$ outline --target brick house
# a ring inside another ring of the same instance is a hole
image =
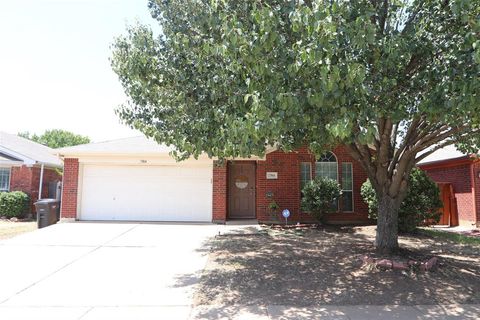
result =
[[[62,218],[82,220],[197,221],[222,223],[230,219],[256,219],[261,222],[281,221],[280,213],[272,214],[267,206],[273,201],[277,202],[281,210],[289,209],[292,214],[290,222],[313,221],[310,215],[300,210],[301,186],[317,175],[335,179],[343,186],[344,194],[337,204],[337,212],[327,218],[332,223],[369,223],[367,207],[360,195],[360,187],[367,178],[359,163],[352,159],[343,147],[338,147],[317,160],[306,148],[287,153],[276,150],[267,150],[266,156],[231,160],[221,163],[203,155],[198,158],[177,162],[168,153],[172,150],[143,137],[135,137],[58,149],[58,154],[64,161],[64,175],[61,212]]]
[[[423,170],[439,185],[441,192],[441,196],[444,203],[444,214],[441,219],[440,224],[455,226],[460,225],[467,226],[480,225],[480,158],[476,155],[465,154],[459,151],[454,146],[450,146],[440,150],[425,158],[418,166]]]
[[[53,149],[47,147],[16,135],[0,132],[0,192],[17,191],[23,191],[29,195],[31,203],[31,213],[35,212],[33,203],[39,199],[39,194],[41,191],[41,198],[55,197],[57,184],[63,180],[58,170],[63,167],[61,160],[55,155]]]

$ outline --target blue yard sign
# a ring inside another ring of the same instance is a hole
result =
[[[282,212],[282,215],[285,219],[285,223],[287,226],[288,222],[288,219],[290,215],[290,211],[288,209],[284,209]]]

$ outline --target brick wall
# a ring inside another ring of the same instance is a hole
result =
[[[479,160],[474,163],[473,164],[474,187],[475,195],[476,216],[476,221],[477,227],[480,227],[480,160]]]
[[[471,171],[471,163],[465,163],[459,165],[444,167],[439,166],[430,168],[423,168],[426,172],[428,176],[432,178],[435,182],[442,183],[451,183],[453,187],[455,196],[457,203],[457,207],[459,222],[464,225],[471,224],[476,221],[475,213],[473,208],[474,206],[472,190]]]
[[[48,191],[50,182],[57,182],[62,180],[62,176],[54,169],[48,168],[44,168],[43,180],[42,185],[42,198],[48,198],[49,196]],[[33,187],[32,196],[36,201],[38,198],[39,184],[40,180],[41,168],[35,166],[32,170],[32,183]]]
[[[32,183],[32,167],[28,167],[24,165],[18,167],[11,167],[10,186],[10,191],[20,191],[24,192],[29,195],[30,198],[29,213],[34,213],[35,209],[33,204],[36,199],[36,194],[34,195],[35,188],[38,188],[38,183],[35,187]],[[38,190],[36,193],[38,194]]]
[[[221,223],[226,221],[227,215],[227,167],[225,163],[221,164],[215,161],[214,163],[213,172],[212,186],[213,190],[212,213],[212,218],[213,222]]]
[[[24,165],[20,167],[11,167],[10,187],[10,191],[22,191],[30,195],[32,191],[32,168]]]
[[[275,200],[282,210],[286,208],[290,210],[291,214],[290,222],[309,222],[314,221],[310,215],[301,211],[300,204],[301,195],[300,184],[300,166],[301,162],[311,162],[312,172],[312,177],[315,177],[315,160],[314,156],[310,154],[305,147],[294,152],[287,153],[276,151],[266,155],[266,161],[258,161],[256,173],[257,184],[256,193],[256,211],[258,221],[272,221],[275,217],[268,211],[268,206],[271,201]],[[353,184],[354,212],[341,212],[330,214],[326,220],[333,223],[335,222],[346,223],[352,222],[356,223],[368,222],[368,207],[363,201],[360,194],[360,187],[367,179],[366,173],[358,162],[355,161],[343,147],[337,147],[333,151],[337,158],[338,164],[338,176],[341,180],[342,172],[342,162],[348,162],[352,163],[353,171]],[[278,172],[278,179],[274,180],[266,180],[266,172]],[[273,194],[272,200],[267,197],[267,194]],[[280,216],[276,219],[282,219]]]
[[[12,167],[11,173],[10,186],[10,191],[22,191],[28,194],[30,198],[30,210],[33,214],[35,211],[35,206],[32,204],[38,200],[38,196],[40,176],[41,167],[28,167],[24,165],[20,167]],[[48,186],[50,182],[55,181],[61,181],[62,179],[61,175],[59,175],[55,169],[49,168],[44,168],[44,173],[42,187],[42,198],[48,197]]]
[[[77,202],[78,184],[79,164],[78,159],[74,158],[65,158],[64,161],[64,176],[62,192],[61,215],[62,218],[77,218]]]

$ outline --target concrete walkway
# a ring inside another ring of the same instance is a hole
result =
[[[304,307],[273,306],[227,307],[218,307],[206,306],[194,308],[189,319],[226,319],[291,320],[305,320],[310,319],[333,320],[367,320],[394,319],[398,320],[431,319],[439,320],[468,319],[479,319],[480,311],[480,305],[453,305],[443,306],[435,305],[401,306],[397,305],[383,306],[326,306]]]
[[[209,238],[224,232],[249,232],[258,226],[196,224],[81,223],[65,223],[52,226],[0,242],[0,319],[10,320],[55,319],[63,320],[124,319],[140,320],[161,319],[335,319],[478,319],[480,309],[479,305],[450,306],[331,306],[300,308],[284,306],[228,306],[206,306],[192,307],[194,290],[207,261],[209,248],[203,244]]]
[[[112,306],[98,306],[0,306],[0,319],[17,320],[47,319],[70,320],[104,320],[108,319],[123,320],[151,320],[155,319],[190,320],[208,319],[221,320],[289,320],[383,320],[387,319],[406,320],[450,320],[479,319],[480,311],[480,305],[449,305],[445,306],[433,305],[403,306],[396,305],[380,306],[326,306],[304,307],[279,306],[275,305],[269,306],[203,306],[193,307],[189,305],[161,305],[139,306],[132,305]]]

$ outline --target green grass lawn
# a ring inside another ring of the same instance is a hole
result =
[[[422,229],[424,228],[420,229],[419,228],[419,233],[435,238],[451,240],[457,243],[466,244],[476,245],[480,245],[480,237],[470,236],[452,232],[438,230],[426,229]]]

